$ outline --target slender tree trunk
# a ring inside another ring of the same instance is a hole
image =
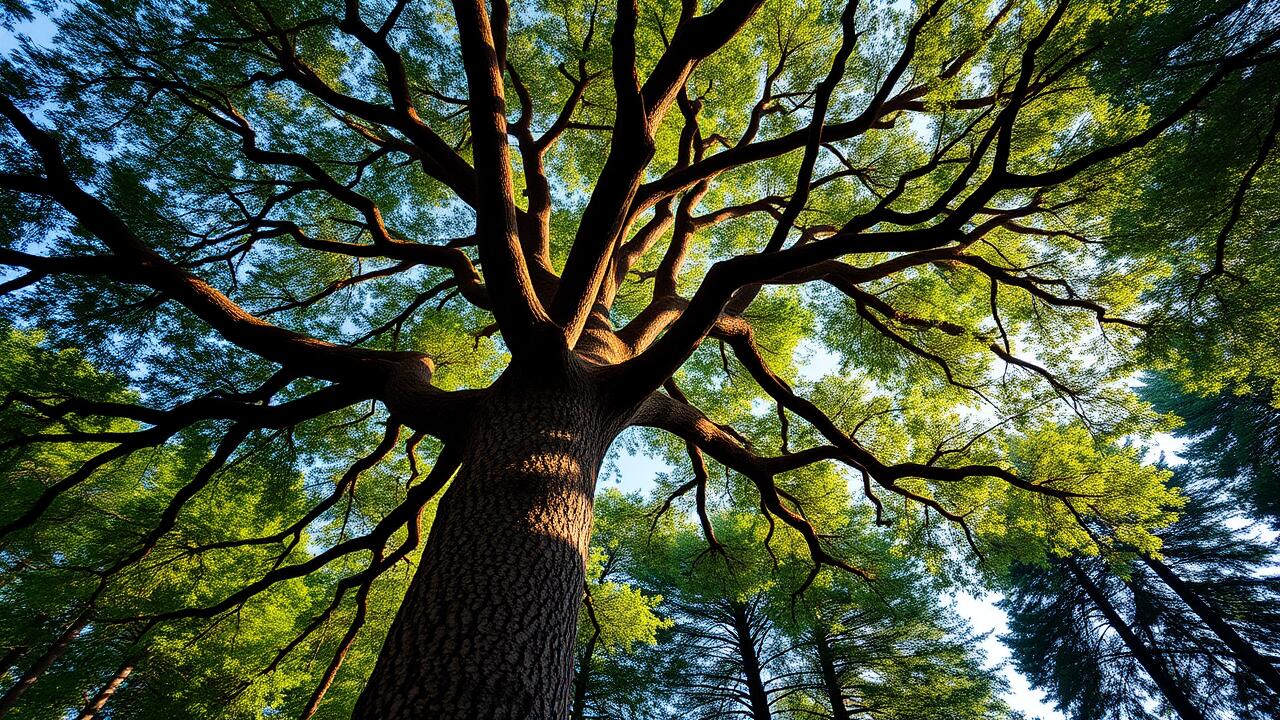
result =
[[[746,608],[734,602],[731,607],[733,626],[742,664],[753,720],[771,720],[771,711],[767,693],[764,685],[760,661],[756,651],[755,639]]]
[[[29,668],[21,676],[0,699],[0,719],[8,714],[26,691],[35,684],[45,671],[65,653],[74,639],[79,636],[90,620],[92,614],[86,610],[81,612],[71,624]]]
[[[590,687],[591,673],[591,666],[595,649],[599,636],[598,628],[588,640],[585,646],[574,681],[574,689],[571,713],[571,720],[584,720],[587,693]]]
[[[134,667],[134,659],[129,659],[120,667],[114,675],[85,706],[77,717],[77,720],[91,720],[98,715],[133,671]]]
[[[1243,639],[1229,623],[1225,621],[1219,613],[1211,607],[1183,580],[1162,562],[1149,556],[1144,556],[1144,561],[1168,587],[1174,591],[1210,629],[1223,641],[1239,660],[1272,689],[1275,693],[1280,694],[1280,673],[1272,664],[1262,657],[1252,645]]]
[[[592,522],[592,500],[598,469],[616,430],[604,421],[588,384],[569,381],[511,390],[514,382],[504,375],[473,419],[461,466],[441,502],[420,565],[394,621],[372,675],[356,705],[354,717],[361,720],[507,720],[563,720],[569,713],[573,678],[574,641]]]
[[[850,720],[850,715],[845,702],[843,687],[836,670],[833,651],[825,629],[817,625],[814,630],[814,642],[821,669],[824,686],[832,711],[832,720]]]
[[[1204,715],[1189,699],[1174,679],[1162,661],[1144,644],[1123,619],[1107,597],[1088,575],[1074,560],[1068,559],[1065,563],[1095,605],[1102,613],[1111,627],[1120,637],[1158,687],[1168,703],[1182,720],[1205,720]]]

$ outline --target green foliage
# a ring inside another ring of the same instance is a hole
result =
[[[111,718],[217,717],[257,718],[265,712],[296,714],[310,694],[354,609],[349,595],[332,616],[271,672],[264,672],[279,653],[331,604],[343,568],[279,583],[235,609],[208,617],[181,617],[182,611],[214,605],[257,579],[275,564],[301,562],[349,532],[364,512],[381,513],[377,505],[398,503],[379,494],[403,494],[404,468],[381,467],[362,478],[359,505],[344,513],[342,505],[303,529],[296,543],[235,544],[284,530],[311,506],[314,491],[306,490],[293,453],[319,442],[337,449],[332,432],[299,426],[291,453],[280,437],[258,437],[183,508],[171,530],[142,558],[129,562],[176,494],[210,457],[210,437],[198,428],[178,440],[106,465],[95,483],[59,497],[52,509],[59,522],[39,524],[8,536],[0,556],[0,648],[27,648],[15,671],[20,673],[81,617],[89,620],[67,650],[24,696],[13,717],[49,717],[79,706],[127,662],[135,668],[112,702]],[[49,400],[69,395],[91,401],[128,403],[137,400],[119,376],[98,371],[75,351],[52,351],[41,344],[41,334],[8,329],[0,342],[0,392]],[[3,519],[9,521],[51,483],[70,473],[111,444],[7,443],[0,453],[1,477],[13,500]],[[349,654],[319,717],[347,717],[367,675],[412,573],[392,570],[379,579],[369,597],[369,625]],[[91,415],[66,417],[59,429],[10,401],[0,415],[0,430],[7,439],[42,432],[136,432],[133,422],[96,423]],[[179,617],[152,625],[127,620],[135,616],[179,613]]]
[[[596,657],[588,677],[588,708],[602,709],[608,717],[737,717],[750,687],[749,674],[755,662],[772,717],[830,716],[831,707],[816,642],[833,655],[838,685],[850,708],[860,708],[872,718],[946,717],[950,718],[1007,718],[1007,710],[997,698],[1001,683],[982,664],[962,623],[940,604],[940,586],[914,561],[897,554],[891,534],[873,528],[865,515],[848,516],[832,527],[842,544],[878,574],[874,584],[842,572],[823,571],[800,593],[810,566],[804,549],[791,532],[780,530],[769,539],[773,557],[760,550],[769,529],[757,513],[720,503],[711,520],[726,555],[705,552],[705,540],[694,519],[670,511],[649,528],[655,505],[608,490],[599,497],[597,542],[607,544],[629,536],[626,552],[611,557],[610,570],[661,600],[653,606],[665,619],[654,646],[631,655]],[[753,647],[753,661],[741,654],[744,647]],[[584,681],[579,656],[579,682]]]
[[[85,612],[91,619],[68,653],[55,664],[52,676],[34,686],[21,708],[22,717],[40,717],[83,702],[82,693],[104,681],[128,658],[139,666],[122,696],[155,694],[165,702],[136,705],[137,717],[160,717],[178,710],[192,716],[212,716],[228,709],[250,717],[277,701],[280,692],[306,679],[297,672],[284,672],[249,689],[240,685],[256,674],[255,660],[269,655],[293,627],[298,607],[312,602],[302,582],[286,583],[246,605],[240,615],[215,622],[182,621],[154,628],[111,622],[140,612],[160,613],[203,604],[231,592],[253,578],[254,556],[241,553],[213,553],[201,558],[187,557],[184,548],[252,536],[300,505],[297,474],[251,460],[233,469],[182,516],[172,534],[140,564],[122,569],[107,587],[96,577],[130,553],[187,475],[208,456],[200,437],[194,435],[185,443],[111,464],[94,488],[60,500],[55,508],[61,520],[9,537],[4,549],[4,647],[29,647],[28,655],[38,656]],[[51,352],[38,346],[39,335],[5,330],[2,374],[5,393],[23,392],[45,397],[65,392],[102,401],[131,402],[119,378],[98,372],[73,351]],[[38,492],[106,447],[34,443],[5,449],[4,484],[15,493],[14,509],[25,507]],[[21,411],[8,407],[2,418],[8,436],[29,421]],[[88,422],[75,425],[81,432],[130,431],[128,426],[96,427]],[[123,706],[116,717],[134,717]]]
[[[1280,415],[1274,394],[1266,387],[1250,390],[1248,384],[1205,396],[1188,391],[1165,375],[1149,375],[1142,391],[1144,397],[1162,411],[1178,415],[1184,422],[1175,434],[1189,443],[1181,453],[1187,464],[1185,474],[1203,482],[1211,483],[1243,502],[1247,513],[1256,519],[1280,528]]]
[[[1018,666],[1034,684],[1046,690],[1068,717],[1090,719],[1151,718],[1153,706],[1165,703],[1165,696],[1119,638],[1094,602],[1059,560],[1038,566],[1017,565],[1007,577],[1005,608],[1010,614],[1010,632],[1006,637]],[[1168,672],[1181,691],[1209,718],[1264,718],[1273,715],[1276,697],[1171,586],[1162,581],[1140,556],[1131,555],[1121,564],[1078,561]],[[1158,560],[1263,657],[1273,655],[1280,625],[1280,581],[1274,576],[1272,548],[1249,536],[1249,528],[1233,529],[1226,523],[1235,509],[1214,487],[1179,474],[1192,489],[1181,519],[1160,532],[1161,548]]]
[[[1004,639],[1013,652],[1018,669],[1036,686],[1050,691],[1057,707],[1070,717],[1085,720],[1148,718],[1146,705],[1159,703],[1158,691],[1152,688],[1144,671],[1114,634],[1105,632],[1106,623],[1096,608],[1059,564],[1044,566],[1019,566],[1010,576],[1012,585],[1003,606],[1009,614],[1010,633]]]
[[[611,558],[604,551],[595,549],[587,568],[588,586],[591,598],[590,613],[584,604],[580,625],[579,639],[585,641],[593,636],[595,624],[599,625],[598,647],[609,653],[630,653],[637,643],[651,645],[655,643],[658,631],[670,625],[655,613],[655,609],[662,600],[661,596],[650,596],[629,585],[604,579],[606,575],[605,569]]]
[[[775,474],[749,473],[708,449],[702,508],[685,493],[650,529],[651,502],[602,493],[576,652],[590,707],[603,716],[656,717],[697,707],[720,713],[744,687],[741,658],[707,659],[738,620],[775,662],[773,705],[782,716],[830,711],[817,678],[815,632],[841,657],[845,689],[877,717],[1000,717],[999,686],[937,594],[979,580],[1010,589],[1022,664],[1080,717],[1141,716],[1153,694],[1130,662],[1093,663],[1108,641],[1059,565],[1079,557],[1113,589],[1145,578],[1129,562],[1143,553],[1169,555],[1189,499],[1181,486],[1211,477],[1247,501],[1253,514],[1280,522],[1275,402],[1280,386],[1280,252],[1276,7],[1269,1],[865,1],[853,18],[857,41],[832,95],[811,190],[785,239],[790,250],[809,250],[845,231],[833,273],[771,280],[733,317],[751,328],[749,343],[716,330],[687,352],[669,387],[722,429],[734,456],[786,461],[796,450],[837,447],[826,459]],[[404,387],[374,373],[330,384],[327,360],[299,370],[250,348],[171,288],[149,285],[156,264],[117,268],[118,249],[24,179],[50,172],[10,122],[0,127],[0,262],[90,261],[92,267],[0,277],[0,415],[0,522],[21,524],[0,549],[0,646],[30,648],[21,669],[90,611],[93,618],[14,712],[28,718],[64,714],[126,662],[137,664],[110,717],[253,717],[300,713],[333,656],[346,652],[317,717],[349,716],[419,559],[415,548],[360,592],[349,585],[375,560],[369,547],[270,585],[244,603],[219,606],[275,569],[301,567],[401,511],[442,445],[387,409]],[[0,26],[48,20],[57,31],[48,45],[19,40],[0,63],[0,88],[62,147],[68,174],[145,247],[237,314],[233,328],[273,323],[313,351],[329,343],[389,366],[416,352],[434,360],[431,390],[481,398],[512,360],[493,305],[481,262],[472,176],[453,181],[418,144],[424,129],[461,166],[474,160],[466,75],[453,10],[445,0],[368,0],[348,19],[333,0],[0,2]],[[731,40],[692,66],[674,108],[652,127],[653,161],[639,173],[624,248],[665,212],[681,216],[621,271],[617,297],[593,323],[621,330],[659,300],[686,308],[716,264],[762,251],[794,189],[816,94],[842,38],[839,2],[767,0]],[[514,2],[507,23],[507,113],[538,133],[572,119],[542,158],[551,195],[548,274],[563,271],[621,121],[613,73],[617,6],[592,0]],[[659,66],[686,14],[706,15],[727,2],[639,2],[635,70],[642,81]],[[1141,442],[1175,424],[1182,416],[1194,470],[1181,478],[1142,462]],[[644,429],[636,441],[678,469],[658,482],[659,498],[691,485],[687,439]],[[335,388],[352,391],[350,403],[280,427],[256,417]],[[198,418],[159,438],[156,410],[233,399],[244,414]],[[654,187],[738,148],[755,154],[658,199]],[[530,210],[537,168],[513,161],[515,205]],[[350,30],[364,20],[400,59],[389,65]],[[815,547],[876,579],[874,586],[813,562]],[[678,254],[673,296],[658,299],[656,272]],[[84,469],[34,525],[23,514]],[[348,650],[339,641],[363,601],[369,618]],[[1185,112],[1171,113],[1228,65],[1222,82]],[[1061,180],[1033,182],[1101,152],[1102,159]],[[1131,388],[1135,374],[1156,370],[1162,379],[1139,397]],[[1139,144],[1111,149],[1168,116],[1173,119]],[[877,92],[906,47],[913,49],[895,83]],[[1244,59],[1234,53],[1268,36],[1269,50]],[[911,242],[885,252],[877,239],[901,233]],[[392,549],[411,535],[404,522],[385,540]],[[1169,633],[1179,620],[1161,615],[1150,632]],[[382,254],[391,237],[415,259]],[[709,679],[697,693],[680,688],[685,676]],[[450,249],[452,266],[417,258]],[[245,422],[244,441],[219,454]]]
[[[1171,472],[1143,464],[1139,448],[1118,448],[1099,443],[1080,426],[1046,427],[1013,440],[1010,455],[1021,476],[1079,497],[1062,503],[1047,502],[1028,493],[1005,490],[1005,503],[983,503],[989,507],[998,507],[997,514],[979,527],[988,528],[992,543],[1015,560],[1033,563],[1036,552],[1059,556],[1095,554],[1109,550],[1111,542],[1101,542],[1078,520],[1082,508],[1112,529],[1114,540],[1144,552],[1159,552],[1160,542],[1152,530],[1172,523],[1183,500],[1176,489],[1167,485]]]

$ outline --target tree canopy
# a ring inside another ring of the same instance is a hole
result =
[[[1183,421],[1175,433],[1188,442],[1182,453],[1195,480],[1212,485],[1243,501],[1246,514],[1273,527],[1280,526],[1280,413],[1273,391],[1265,385],[1251,388],[1249,382],[1257,383],[1256,375],[1214,393],[1201,395],[1189,390],[1166,376],[1153,374],[1144,385],[1141,392],[1158,410],[1175,414]]]
[[[850,700],[890,708],[926,700],[970,718],[1001,712],[988,674],[940,605],[909,596],[1057,571],[1097,606],[1138,560],[1157,561],[1189,497],[1168,469],[1144,462],[1142,442],[1187,418],[1196,435],[1232,423],[1134,392],[1140,372],[1157,372],[1189,397],[1274,398],[1280,376],[1275,152],[1280,123],[1280,8],[1270,1],[964,0],[382,0],[2,1],[4,25],[49,24],[48,42],[16,36],[0,67],[0,304],[3,314],[0,540],[9,682],[0,713],[212,713],[558,719],[572,711],[583,660],[657,678],[671,667],[648,653],[727,606],[729,622],[812,644],[815,654],[784,654],[777,703],[761,688],[715,685],[789,711],[835,712],[829,669]],[[595,512],[596,476],[618,437],[680,469],[659,481],[646,521]],[[864,636],[900,653],[873,676],[905,678],[906,695],[836,667],[858,661],[841,633],[877,585],[901,599]],[[1271,478],[1234,449],[1219,477],[1246,472],[1258,512],[1274,511]],[[1248,668],[1250,660],[1222,623],[1210,633]],[[1108,605],[1111,627],[1144,632],[1124,611]],[[893,633],[916,634],[923,656],[903,652]],[[1270,404],[1248,437],[1273,437]],[[822,665],[819,635],[843,661]],[[694,657],[689,672],[719,673]]]

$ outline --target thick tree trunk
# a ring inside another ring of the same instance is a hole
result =
[[[826,630],[821,627],[815,627],[814,634],[814,642],[822,674],[823,682],[832,711],[832,720],[850,720],[850,716],[845,700],[843,687],[835,666],[834,655]]]
[[[1205,720],[1203,713],[1191,702],[1160,659],[1142,641],[1123,619],[1107,597],[1082,568],[1073,560],[1067,559],[1065,563],[1095,605],[1100,610],[1110,626],[1121,638],[1131,652],[1158,687],[1168,703],[1182,720]]]
[[[599,466],[616,430],[607,425],[587,384],[569,382],[511,391],[514,382],[504,377],[473,418],[462,464],[441,502],[419,568],[391,628],[373,674],[356,705],[354,718],[373,720],[463,720],[562,720],[568,715],[573,678],[573,648],[592,523],[592,499]]]
[[[1149,556],[1144,556],[1144,560],[1162,581],[1179,596],[1205,624],[1211,630],[1217,635],[1239,660],[1275,692],[1280,695],[1280,672],[1257,651],[1251,644],[1244,640],[1228,622],[1215,610],[1211,607],[1183,580],[1162,562]]]
[[[123,683],[125,682],[134,669],[134,662],[131,658],[119,668],[116,673],[98,692],[93,698],[88,701],[78,716],[76,720],[91,720],[97,717]]]
[[[731,607],[733,625],[741,661],[753,720],[770,720],[771,716],[770,704],[763,680],[762,668],[756,649],[756,641],[746,608],[734,602]]]

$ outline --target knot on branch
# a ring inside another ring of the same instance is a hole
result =
[[[435,362],[427,355],[416,355],[395,364],[388,375],[384,388],[383,400],[393,415],[403,418],[409,423],[422,410],[422,406],[430,396],[438,391],[430,384],[436,368]]]

